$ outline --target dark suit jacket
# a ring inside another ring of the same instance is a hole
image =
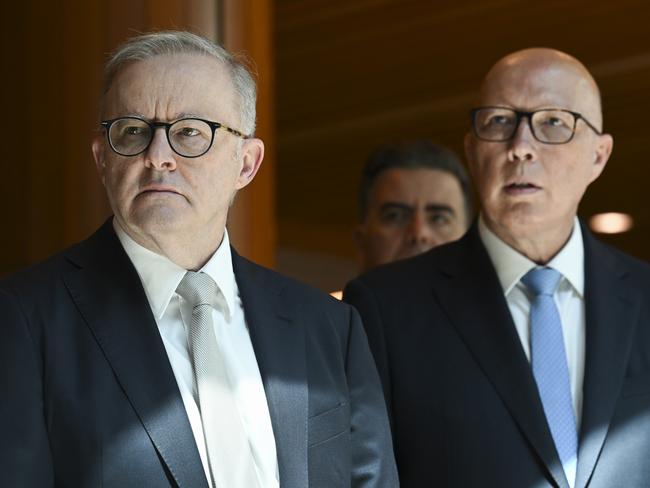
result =
[[[0,485],[14,488],[73,487],[207,487],[207,482],[175,379],[138,275],[108,222],[94,236],[44,263],[0,282]],[[389,428],[379,382],[358,315],[351,307],[254,264],[233,252],[233,265],[268,402],[277,449],[280,481],[282,488],[326,487],[395,487],[397,483]]]
[[[344,298],[360,310],[382,381],[391,419],[398,470],[402,487],[524,488],[529,487],[568,486],[545,418],[529,363],[526,358],[495,271],[474,225],[460,241],[437,248],[416,258],[383,267],[347,284]],[[583,227],[585,254],[586,358],[576,487],[650,487],[650,266],[601,244]]]

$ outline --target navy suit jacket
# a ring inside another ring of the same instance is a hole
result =
[[[47,261],[0,282],[0,469],[3,485],[19,488],[68,487],[206,487],[207,483],[176,381],[139,277],[108,222],[94,236]],[[233,265],[267,398],[277,449],[280,483],[283,488],[332,487],[395,487],[397,482],[389,427],[379,381],[358,315],[351,307],[248,261],[233,252]]]
[[[437,248],[423,255],[378,269],[348,283],[343,297],[360,311],[381,377],[390,414],[398,469],[402,487],[487,487],[512,488],[568,486],[544,414],[532,372],[518,336],[493,265],[481,241],[475,224],[460,241]],[[596,241],[587,229],[583,228],[585,255],[586,353],[576,487],[581,488],[650,487],[650,266]]]

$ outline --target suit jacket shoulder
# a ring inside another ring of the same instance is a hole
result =
[[[344,297],[360,311],[379,370],[391,416],[396,454],[402,486],[533,486],[543,481],[552,486],[567,486],[548,427],[529,364],[523,352],[497,274],[474,226],[462,239],[412,259],[379,268],[348,283]],[[586,335],[582,417],[576,487],[647,486],[650,466],[643,454],[650,448],[650,265],[598,241],[583,227],[585,258],[585,296]]]
[[[398,485],[389,428],[379,382],[357,312],[347,304],[340,302],[320,291],[242,258],[233,251],[233,264],[248,325],[265,386],[275,434],[282,486],[346,486],[351,482],[352,487],[392,487]],[[302,418],[308,418],[306,425],[297,421]]]

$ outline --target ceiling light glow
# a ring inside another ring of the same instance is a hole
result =
[[[633,218],[629,214],[616,212],[607,212],[593,215],[589,221],[589,226],[594,232],[606,234],[614,234],[626,232],[632,228],[634,224]]]

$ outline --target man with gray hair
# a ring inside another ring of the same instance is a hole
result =
[[[0,467],[4,486],[41,488],[50,486],[101,487],[153,486],[238,488],[275,487],[395,487],[397,482],[389,428],[380,385],[358,315],[353,308],[244,259],[230,247],[225,224],[234,194],[253,180],[264,156],[264,143],[255,137],[255,84],[245,67],[219,46],[188,32],[162,32],[140,36],[124,44],[108,62],[102,105],[102,133],[91,143],[94,159],[114,214],[94,235],[51,259],[0,282],[0,389],[4,392],[0,410]]]

